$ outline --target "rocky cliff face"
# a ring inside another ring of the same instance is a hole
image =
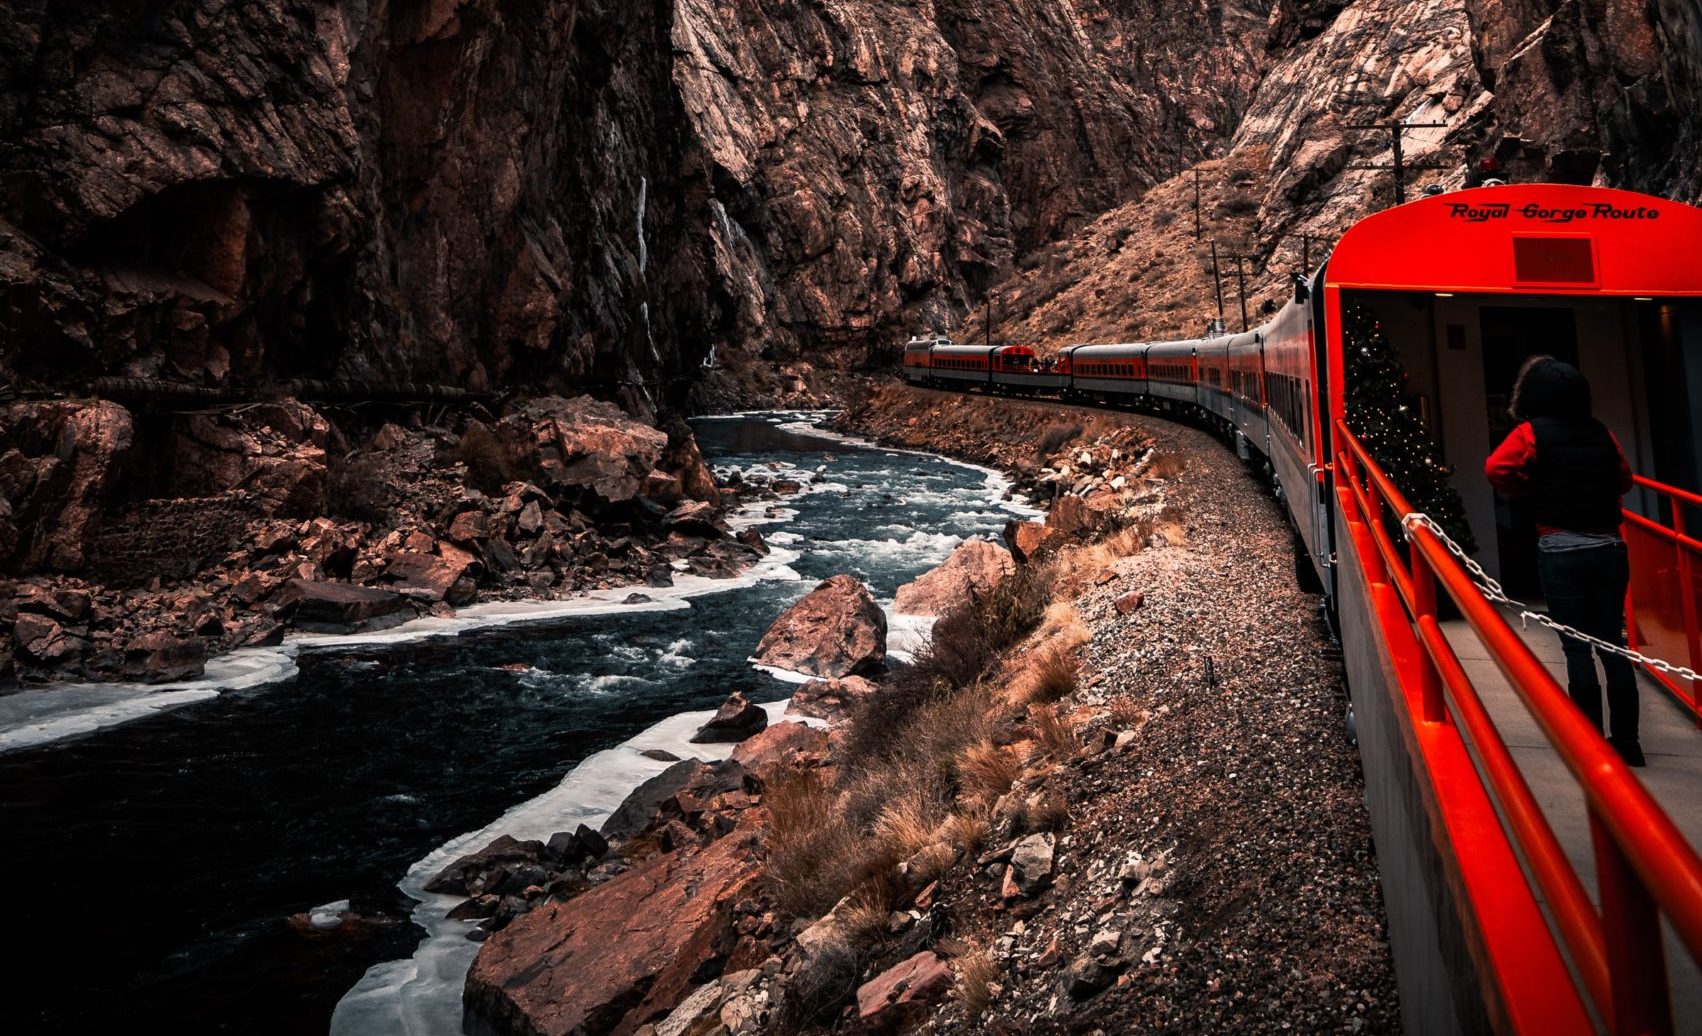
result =
[[[291,376],[593,391],[642,412],[681,401],[711,348],[799,353],[842,344],[858,350],[963,312],[1002,264],[1202,152],[1232,125],[1254,84],[1262,5],[1103,3],[1096,0],[1031,0],[989,8],[973,3],[548,0],[175,0],[169,3],[23,0],[0,17],[0,265],[7,311],[0,360],[25,385],[67,386],[110,373],[259,387]]]

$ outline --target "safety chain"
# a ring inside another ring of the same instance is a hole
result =
[[[1410,541],[1412,525],[1420,525],[1431,531],[1452,555],[1458,559],[1487,599],[1516,613],[1525,628],[1531,620],[1560,634],[1585,643],[1598,650],[1621,656],[1631,661],[1677,677],[1694,681],[1702,678],[1698,673],[1687,667],[1677,665],[1598,638],[1554,620],[1551,616],[1535,611],[1525,604],[1509,597],[1498,582],[1492,577],[1449,536],[1434,519],[1421,512],[1412,512],[1401,517],[1402,531]]]

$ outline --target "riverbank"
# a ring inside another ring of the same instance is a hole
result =
[[[999,502],[1005,484],[990,472],[926,456],[859,448],[785,430],[795,415],[700,420],[695,435],[718,479],[790,478],[801,491],[755,505],[771,554],[749,570],[689,599],[636,603],[620,588],[596,615],[551,617],[558,602],[517,602],[488,607],[527,611],[540,621],[460,627],[436,618],[298,650],[293,678],[215,697],[89,736],[0,755],[0,815],[32,851],[16,855],[4,876],[35,891],[15,919],[34,934],[38,951],[16,976],[21,990],[0,1013],[29,1031],[88,1031],[129,1024],[186,1032],[234,1025],[255,1033],[323,1032],[333,1006],[372,963],[409,957],[419,937],[396,885],[419,860],[558,786],[570,770],[671,716],[714,708],[736,687],[764,705],[784,700],[796,686],[773,679],[747,661],[769,621],[814,583],[837,572],[854,571],[889,608],[898,586],[946,558],[963,537],[994,535],[1014,513]],[[141,924],[84,889],[90,859],[100,859],[149,901],[173,904]],[[285,920],[348,899],[353,918],[335,929],[300,931]],[[72,975],[56,965],[74,952],[114,962],[96,975]],[[625,795],[611,769],[594,780],[599,795]]]
[[[294,635],[382,630],[480,603],[551,600],[627,586],[666,588],[680,578],[733,576],[767,553],[757,532],[730,527],[725,516],[751,502],[799,492],[800,481],[765,472],[718,486],[688,426],[676,420],[656,429],[592,399],[543,397],[512,403],[498,415],[479,408],[350,412],[286,401],[168,417],[132,413],[113,402],[14,404],[0,418],[0,456],[7,506],[0,515],[0,554],[14,576],[0,597],[0,687],[95,681],[195,690],[233,678],[226,670],[205,681],[207,661],[236,650],[263,651]]]
[[[924,393],[891,386],[850,409],[840,428],[865,438],[995,460],[1055,499],[1045,522],[1010,522],[1004,580],[970,594],[966,572],[987,572],[990,545],[969,545],[918,584],[945,609],[916,663],[850,689],[835,681],[805,685],[793,700],[828,702],[826,737],[781,723],[741,746],[753,773],[735,802],[696,794],[666,798],[628,843],[610,850],[632,867],[606,885],[556,898],[490,937],[468,978],[467,1025],[479,1032],[629,1031],[654,1022],[662,1032],[830,1031],[851,1017],[869,1026],[1015,1032],[1221,1028],[1393,1030],[1398,1013],[1356,757],[1341,726],[1340,672],[1312,599],[1293,586],[1284,519],[1228,451],[1186,427],[1049,406]],[[614,925],[615,916],[659,918],[636,933]],[[707,905],[687,911],[676,900],[684,887]]]

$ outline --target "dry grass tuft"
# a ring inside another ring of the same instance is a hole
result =
[[[1147,709],[1131,696],[1121,695],[1111,699],[1108,704],[1109,716],[1114,730],[1137,729],[1144,725],[1149,717]]]
[[[1048,791],[1024,803],[1022,814],[1020,818],[1022,829],[1027,832],[1062,832],[1068,823],[1069,813],[1068,803],[1062,795],[1055,791]]]
[[[766,874],[781,911],[791,916],[818,916],[831,907],[861,878],[869,865],[864,845],[851,828],[835,794],[818,770],[804,770],[768,786],[764,799],[770,813],[770,826],[766,842]]]
[[[869,946],[884,940],[889,934],[889,924],[892,911],[882,889],[871,883],[865,883],[852,891],[834,910],[839,929],[848,944],[855,948]]]
[[[1029,710],[1028,724],[1033,733],[1037,746],[1053,760],[1061,763],[1073,757],[1080,747],[1080,741],[1069,718],[1053,705],[1036,705]]]
[[[1079,664],[1073,650],[1052,645],[1032,654],[1027,669],[1027,679],[1024,683],[1026,701],[1047,703],[1057,701],[1074,693],[1079,687]]]
[[[991,834],[991,826],[988,811],[985,806],[973,806],[952,814],[941,827],[940,832],[945,841],[960,850],[967,856],[977,855]]]
[[[990,805],[1009,790],[1021,772],[1021,762],[1014,751],[988,741],[984,741],[965,750],[956,758],[956,769],[963,795],[972,803]]]
[[[924,800],[923,796],[911,794],[891,803],[881,811],[874,825],[874,834],[894,856],[908,859],[933,843],[942,818],[937,815],[938,803]]]
[[[998,976],[998,966],[986,947],[977,942],[965,940],[942,940],[941,947],[951,956],[956,974],[953,995],[962,1003],[967,1020],[972,1022],[980,1018],[987,1010],[993,998],[995,982]]]

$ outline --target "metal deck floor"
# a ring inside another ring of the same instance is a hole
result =
[[[1465,621],[1444,622],[1444,631],[1572,863],[1593,897],[1596,893],[1596,868],[1582,792],[1504,676]],[[1693,845],[1702,845],[1702,735],[1687,712],[1646,676],[1640,675],[1640,739],[1649,765],[1634,772]],[[1702,973],[1667,926],[1666,948],[1673,993],[1673,1014],[1676,1032],[1702,1034]],[[1533,624],[1522,636],[1564,689],[1566,682],[1565,665],[1557,635]]]

